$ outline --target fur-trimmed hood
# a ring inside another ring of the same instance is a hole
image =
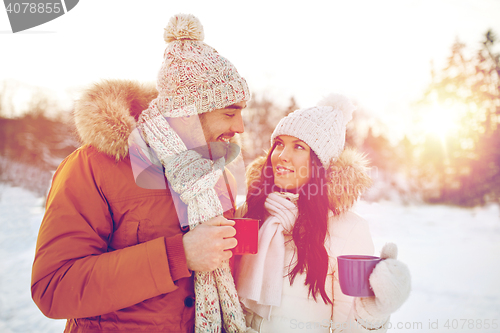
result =
[[[149,104],[158,94],[154,83],[144,84],[127,80],[105,80],[93,85],[85,91],[82,96],[75,104],[74,116],[76,128],[82,143],[92,145],[99,151],[113,157],[118,161],[128,156],[128,138],[135,126],[140,113],[147,108]]]
[[[337,161],[331,164],[327,170],[329,207],[335,214],[339,214],[348,211],[359,197],[363,193],[372,185],[372,181],[368,174],[369,170],[368,161],[364,155],[351,148],[346,148],[341,154]],[[251,163],[249,165],[246,172],[246,177],[247,187],[249,187],[260,178],[262,168],[266,161],[266,156],[260,156]]]
[[[129,147],[129,136],[135,128],[139,117],[142,111],[148,108],[150,102],[157,97],[158,92],[154,83],[142,84],[136,81],[122,80],[105,80],[94,84],[84,91],[81,98],[75,102],[74,117],[76,128],[82,144],[89,144],[101,152],[113,157],[117,161],[121,160],[128,155]],[[230,139],[230,142],[239,145],[239,137],[236,135]]]

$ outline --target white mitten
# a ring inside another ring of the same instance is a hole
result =
[[[409,295],[411,287],[411,279],[409,270],[405,264],[397,260],[397,246],[393,243],[386,243],[383,248],[380,256],[384,259],[376,265],[370,277],[370,284],[376,297],[364,297],[355,299],[355,307],[357,318],[367,323],[378,323],[382,324],[387,320],[391,313],[395,311],[405,302]]]

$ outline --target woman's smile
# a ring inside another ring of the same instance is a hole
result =
[[[275,176],[282,176],[287,175],[294,172],[292,169],[279,165],[277,165],[275,169]]]

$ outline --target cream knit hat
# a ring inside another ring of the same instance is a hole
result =
[[[295,137],[305,142],[316,154],[326,170],[332,162],[336,161],[344,149],[346,128],[347,124],[352,118],[352,114],[355,108],[349,99],[342,95],[336,94],[331,94],[323,99],[314,107],[296,110],[280,120],[271,137],[271,145],[273,145],[277,136],[282,135],[287,135]]]
[[[164,38],[168,45],[164,53],[164,60],[158,74],[157,83],[158,96],[156,101],[162,115],[166,117],[178,117],[194,115],[212,111],[216,109],[221,109],[233,104],[251,99],[246,80],[240,76],[234,66],[214,49],[203,42],[204,36],[203,26],[195,16],[188,14],[177,14],[171,18],[164,32]]]

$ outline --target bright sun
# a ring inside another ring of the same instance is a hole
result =
[[[427,133],[438,137],[442,139],[451,134],[458,129],[461,110],[460,106],[455,105],[454,107],[450,107],[444,106],[438,104],[434,104],[433,106],[426,110],[421,122],[422,130]]]

